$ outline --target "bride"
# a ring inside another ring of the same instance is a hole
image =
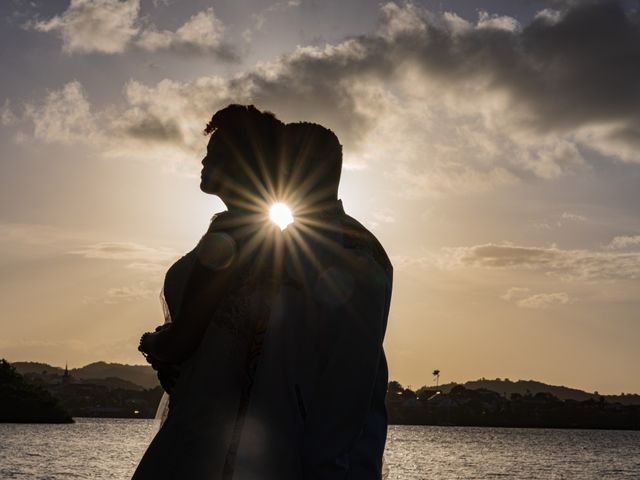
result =
[[[172,321],[143,336],[139,348],[158,373],[159,379],[170,397],[166,418],[135,471],[133,479],[291,479],[380,479],[387,424],[384,400],[387,384],[387,366],[382,346],[390,302],[392,269],[386,254],[373,235],[345,213],[337,196],[342,149],[334,134],[321,126],[307,123],[284,125],[270,113],[234,104],[216,113],[206,129],[211,136],[203,163],[201,190],[220,196],[229,210],[215,216],[198,245],[168,269],[163,290],[167,317]],[[282,230],[267,218],[271,203],[286,202],[294,212],[295,223]]]

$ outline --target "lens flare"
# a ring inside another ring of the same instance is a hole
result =
[[[291,210],[285,204],[281,203],[274,203],[270,208],[269,212],[269,216],[272,222],[276,224],[282,231],[290,224],[294,221]]]

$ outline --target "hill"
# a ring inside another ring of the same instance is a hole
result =
[[[6,360],[2,359],[0,363],[0,422],[31,423],[73,423],[72,417],[60,405],[57,399],[42,387],[28,383]]]
[[[439,389],[445,393],[449,393],[456,386],[461,385],[470,390],[485,389],[505,395],[518,394],[523,395],[530,394],[534,395],[538,393],[549,393],[561,400],[573,400],[577,401],[598,400],[602,396],[608,403],[620,403],[624,405],[640,405],[640,395],[636,394],[608,395],[600,395],[596,392],[592,393],[570,387],[550,385],[538,381],[530,380],[524,380],[512,381],[508,379],[493,379],[483,379],[468,381],[462,384],[452,383],[440,385]]]
[[[562,400],[549,393],[524,394],[514,393],[509,396],[486,389],[468,389],[461,385],[454,386],[447,394],[434,389],[419,389],[415,392],[408,388],[404,388],[397,382],[390,382],[386,400],[389,423],[394,424],[417,425],[469,426],[536,428],[607,429],[640,430],[640,405],[622,405],[618,403],[609,403],[602,397],[580,401],[571,399]]]
[[[149,366],[145,365],[130,365],[115,363],[109,363],[102,361],[98,361],[82,367],[69,370],[70,375],[78,380],[91,381],[90,383],[107,385],[116,387],[134,389],[136,388],[149,389],[159,386],[155,371]],[[65,372],[63,368],[51,366],[45,363],[33,362],[14,362],[13,365],[20,374],[25,375],[29,374],[34,375],[61,375]]]
[[[69,370],[71,376],[86,383],[107,386],[111,388],[140,389],[151,389],[159,386],[156,374],[150,366],[144,365],[130,365],[98,361],[79,368]],[[482,379],[468,381],[460,384],[456,383],[443,384],[438,389],[445,393],[449,393],[454,387],[461,385],[470,390],[483,389],[494,391],[503,395],[549,393],[561,400],[585,401],[590,399],[597,400],[602,396],[595,392],[589,392],[564,386],[549,385],[535,380],[524,380],[512,381],[508,379]],[[12,364],[17,371],[31,379],[35,376],[51,375],[60,376],[65,372],[63,368],[52,366],[45,363],[31,362],[16,362]],[[622,395],[603,395],[606,402],[613,403],[620,403],[624,405],[640,405],[640,394],[624,394]]]

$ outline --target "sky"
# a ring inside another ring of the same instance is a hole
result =
[[[207,141],[201,131],[215,111],[231,103],[254,104],[286,121],[313,121],[334,130],[344,147],[344,167],[340,192],[346,212],[363,222],[382,242],[394,265],[394,290],[385,343],[391,378],[414,387],[433,384],[432,369],[441,369],[440,383],[485,378],[533,379],[603,393],[640,392],[640,44],[638,1],[435,0],[409,3],[368,1],[130,0],[6,0],[0,6],[0,357],[76,367],[94,361],[144,363],[136,348],[140,334],[163,322],[159,293],[166,268],[196,244],[223,203],[199,190],[199,172]]]

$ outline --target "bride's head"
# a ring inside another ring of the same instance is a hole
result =
[[[203,192],[219,196],[229,207],[252,209],[258,204],[277,197],[280,188],[279,179],[283,177],[280,159],[278,153],[284,126],[271,112],[262,112],[253,106],[231,105],[215,113],[205,129],[205,134],[210,134],[206,155],[203,159],[200,188]]]

